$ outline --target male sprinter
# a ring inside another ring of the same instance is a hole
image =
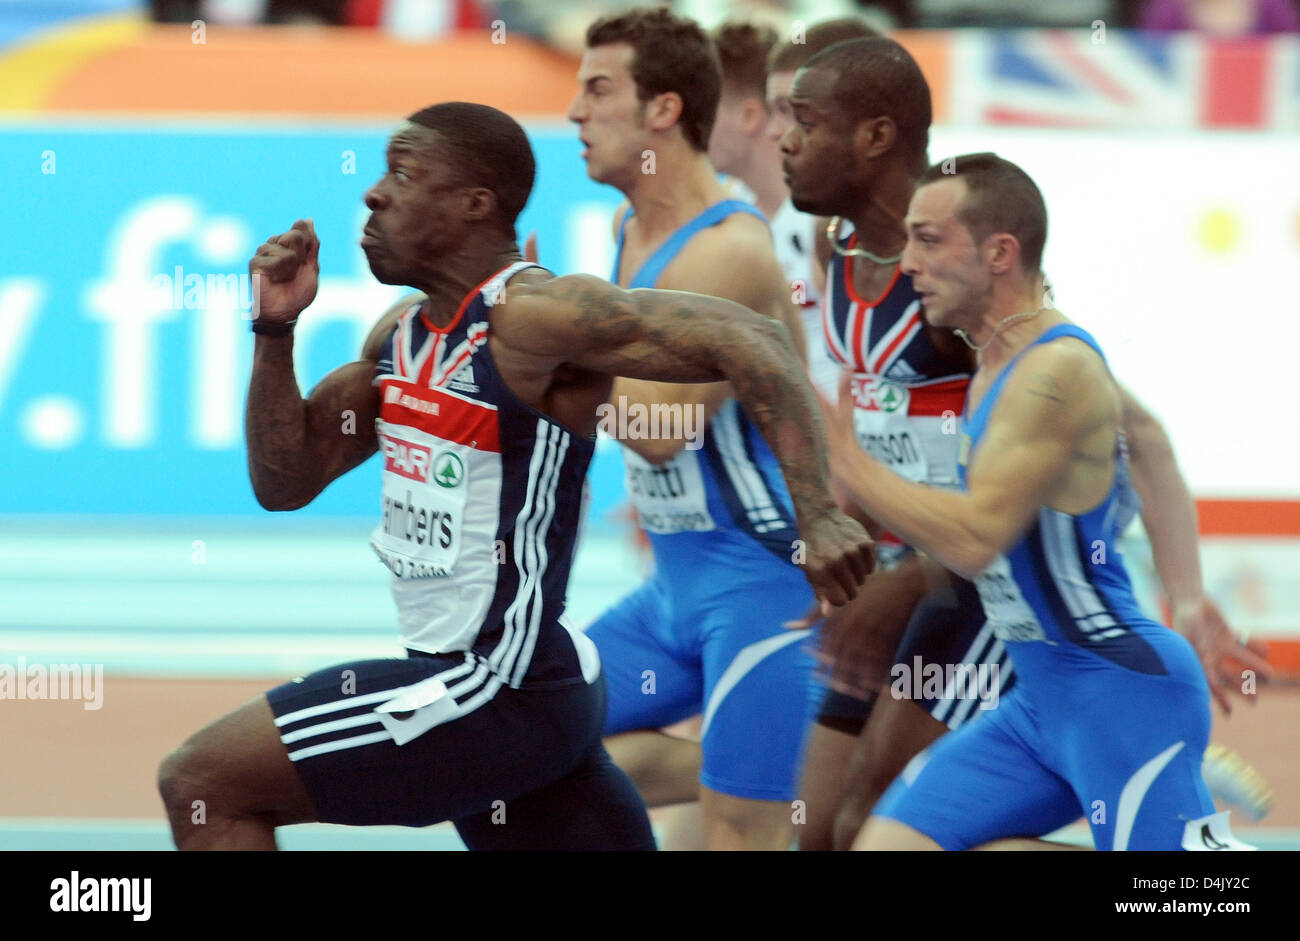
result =
[[[389,141],[387,173],[364,196],[371,213],[361,245],[378,280],[421,290],[379,318],[357,361],[334,371],[303,401],[292,368],[293,325],[317,293],[319,243],[309,220],[267,241],[249,265],[260,284],[260,312],[247,411],[250,474],[259,503],[271,509],[297,509],[379,449],[383,451],[383,513],[371,545],[390,572],[407,659],[354,661],[282,686],[200,731],[162,763],[159,785],[179,848],[275,848],[274,827],[310,821],[421,826],[452,819],[469,848],[651,849],[653,842],[643,803],[600,745],[605,692],[595,647],[564,621],[564,597],[599,404],[607,400],[613,374],[688,382],[727,381],[777,451],[807,548],[805,572],[822,597],[837,604],[852,596],[870,565],[870,542],[857,524],[836,513],[826,487],[822,438],[812,396],[782,326],[733,303],[681,293],[622,290],[597,278],[556,277],[519,260],[514,223],[531,190],[535,162],[522,128],[505,114],[481,105],[445,102],[414,114]],[[206,823],[192,822],[193,800],[206,802]],[[727,343],[701,341],[726,333]]]
[[[924,161],[930,114],[928,85],[908,53],[889,39],[846,42],[814,57],[801,72],[791,95],[796,124],[785,138],[786,169],[796,206],[851,219],[856,237],[841,244],[830,268],[825,337],[837,359],[854,370],[858,443],[909,479],[949,488],[957,485],[957,414],[963,406],[965,377],[973,365],[968,350],[946,332],[925,323],[910,279],[894,265],[906,237],[901,220]],[[995,700],[991,688],[983,701],[948,687],[935,691],[917,683],[922,698],[885,696],[875,703],[831,691],[810,739],[802,789],[808,800],[809,824],[801,833],[801,847],[848,849],[872,805],[915,753]],[[892,638],[909,625],[894,661],[914,672],[917,656],[924,666],[995,666],[1003,690],[1015,678],[1003,646],[987,627],[974,588],[967,581],[923,576],[918,559],[906,557],[896,572],[873,576],[852,606],[837,611],[824,630],[823,644],[842,654],[839,671],[867,684],[866,669],[851,670],[854,657],[879,663],[880,638]],[[1207,671],[1217,671],[1221,642],[1231,634],[1204,596],[1197,553],[1194,505],[1161,426],[1128,394],[1121,391],[1137,489],[1145,501],[1144,516],[1163,584],[1176,613],[1175,622],[1203,651]],[[927,581],[938,584],[908,625],[908,616]],[[887,256],[882,265],[861,252]],[[1226,709],[1226,694],[1215,689]]]
[[[991,628],[1013,657],[1019,681],[992,710],[983,712],[912,761],[877,805],[855,849],[966,849],[1003,838],[1040,835],[1086,815],[1098,850],[1239,847],[1213,804],[1200,771],[1211,723],[1206,675],[1190,642],[1140,613],[1115,539],[1135,511],[1124,437],[1122,396],[1094,339],[1045,302],[1041,262],[1047,214],[1039,189],[1020,168],[992,154],[976,154],[934,165],[922,175],[906,216],[907,240],[902,261],[933,325],[960,331],[980,356],[968,397],[961,461],[962,492],[943,491],[906,480],[865,453],[843,426],[832,432],[832,460],[843,482],[876,519],[952,570],[974,580]]]
[[[608,736],[611,751],[652,804],[682,799],[655,794],[661,778],[676,791],[681,770],[699,760],[695,743],[668,739],[656,730],[701,712],[703,759],[698,784],[707,847],[787,849],[793,838],[792,809],[802,744],[815,700],[810,657],[801,642],[808,633],[784,631],[781,624],[805,613],[812,599],[790,561],[798,553],[789,505],[771,454],[752,424],[754,418],[726,385],[670,385],[633,380],[615,382],[612,401],[661,408],[667,405],[708,420],[701,446],[686,450],[683,437],[624,441],[629,491],[655,552],[655,577],[600,618],[587,632],[601,652],[609,683]],[[671,288],[729,298],[789,324],[793,334],[800,328],[762,214],[748,203],[729,199],[705,153],[719,98],[720,74],[712,44],[696,24],[662,10],[637,10],[592,24],[569,116],[578,126],[590,178],[618,187],[631,203],[615,220],[618,245],[613,280],[623,286]],[[697,342],[728,345],[733,339],[724,329]]]
[[[791,255],[791,264],[798,263],[794,271],[802,272],[805,266],[812,268],[810,275],[797,274],[790,277],[806,277],[807,293],[801,312],[808,344],[808,357],[815,388],[834,402],[839,368],[822,341],[822,301],[825,288],[826,268],[831,256],[831,245],[825,234],[828,218],[798,212],[790,199],[784,179],[782,183],[786,198],[772,219],[774,237],[779,255],[799,243],[808,247]],[[775,160],[781,162],[780,142],[793,123],[789,96],[796,72],[814,55],[839,42],[878,36],[878,32],[861,19],[850,16],[820,22],[809,26],[798,42],[786,40],[771,48],[766,66],[765,96],[769,119],[765,132],[776,152]],[[840,609],[836,616],[844,616],[846,609]],[[811,234],[806,230],[809,222],[813,224]]]
[[[799,308],[807,344],[809,372],[815,387],[830,401],[834,401],[838,380],[838,366],[828,355],[825,344],[817,341],[821,334],[820,304],[823,279],[817,275],[822,266],[815,257],[815,246],[824,231],[824,221],[801,213],[793,207],[783,176],[778,134],[773,133],[774,116],[766,103],[767,61],[778,37],[774,30],[745,23],[724,23],[712,33],[721,68],[722,92],[707,152],[714,169],[739,181],[753,194],[753,202],[769,223],[776,254],[790,286],[791,299]],[[816,25],[807,32],[809,44],[817,39]]]
[[[919,299],[897,265],[904,237],[900,222],[916,177],[925,168],[931,110],[928,85],[912,57],[892,39],[869,37],[832,44],[806,60],[787,96],[792,120],[782,142],[785,171],[795,207],[801,211],[848,217],[856,231],[837,245],[828,272],[822,341],[837,362],[854,370],[857,402],[853,423],[860,444],[879,453],[897,473],[934,486],[957,486],[956,422],[974,359],[951,333],[933,328],[921,318]],[[802,780],[810,814],[799,843],[805,849],[832,849],[834,822],[847,787],[862,790],[865,767],[850,779],[845,773],[855,762],[862,767],[865,745],[857,742],[873,710],[874,688],[881,680],[909,617],[930,583],[943,579],[893,536],[883,538],[879,572],[864,587],[875,603],[857,602],[851,620],[845,610],[828,624],[823,640],[840,659],[832,671],[843,675],[853,667],[854,654],[871,662],[855,679],[855,696],[833,688],[824,699],[810,742]],[[945,651],[925,650],[926,660],[955,661],[978,640],[979,624],[957,624],[945,615]],[[902,768],[877,756],[868,769],[888,781]],[[896,723],[882,720],[876,726],[888,741],[903,733]],[[836,641],[846,637],[861,647],[846,651]]]
[[[820,301],[826,260],[817,258],[815,248],[825,241],[826,220],[795,211],[783,178],[779,141],[784,131],[773,132],[781,120],[767,105],[767,61],[778,39],[773,28],[738,22],[726,22],[712,32],[722,76],[721,94],[707,152],[713,168],[740,184],[769,223],[776,254],[790,288],[791,301],[798,306],[807,343],[808,372],[815,388],[830,403],[837,395],[839,365],[830,356],[822,337]],[[660,821],[664,848],[703,848],[697,803],[700,762],[697,750],[692,764],[690,752],[676,741],[663,743],[663,752],[652,780],[647,770],[640,770],[636,776],[648,803],[691,802],[693,810],[680,809]],[[875,35],[861,20],[836,20],[831,31],[818,24],[807,31],[806,44],[783,44],[790,49],[816,51],[845,37]],[[857,608],[873,603],[869,588],[832,615],[837,618],[851,617]],[[642,747],[638,769],[646,769],[656,757]],[[669,776],[675,774],[678,784],[675,790]]]

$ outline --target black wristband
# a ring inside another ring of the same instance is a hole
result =
[[[252,333],[270,337],[282,338],[292,334],[296,324],[296,320],[282,323],[258,320],[252,320]]]

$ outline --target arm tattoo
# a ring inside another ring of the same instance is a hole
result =
[[[638,290],[619,294],[603,284],[566,290],[565,299],[577,309],[576,326],[589,345],[613,351],[620,374],[651,380],[687,382],[730,381],[737,400],[760,430],[780,463],[797,514],[804,523],[834,508],[829,490],[826,440],[814,397],[785,325],[727,300],[681,292]]]
[[[1031,376],[1031,384],[1028,390],[1030,394],[1061,404],[1065,403],[1065,397],[1056,379],[1050,375],[1043,373],[1036,373]]]

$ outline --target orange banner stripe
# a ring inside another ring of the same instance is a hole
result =
[[[1256,500],[1202,499],[1197,501],[1199,529],[1202,536],[1271,536],[1300,537],[1300,500]]]

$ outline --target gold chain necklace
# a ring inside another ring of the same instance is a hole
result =
[[[860,256],[880,265],[892,265],[901,260],[902,254],[891,257],[884,257],[878,256],[863,248],[843,249],[838,245],[838,231],[842,221],[842,217],[836,216],[830,219],[826,231],[827,238],[834,252],[842,256]]]
[[[1004,328],[1012,323],[1029,319],[1034,317],[1046,310],[1050,309],[1050,305],[1045,305],[1034,311],[1024,312],[1006,317],[998,323],[988,340],[983,345],[975,345],[965,331],[959,328],[952,331],[959,337],[973,350],[978,353],[983,352],[988,347]]]

